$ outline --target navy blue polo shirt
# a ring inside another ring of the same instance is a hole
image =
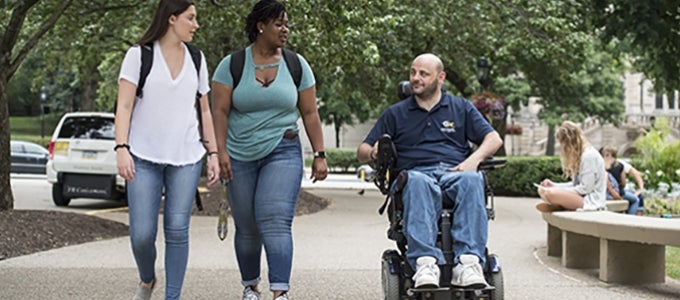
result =
[[[440,101],[429,111],[419,107],[413,95],[392,105],[385,110],[369,133],[364,142],[372,146],[385,132],[391,136],[398,154],[396,165],[397,170],[408,169],[422,165],[431,165],[443,162],[458,165],[470,155],[471,149],[470,142],[480,145],[486,135],[494,130],[491,126],[471,102],[459,97],[444,93]]]

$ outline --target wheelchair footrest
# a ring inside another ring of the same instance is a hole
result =
[[[408,292],[417,293],[444,293],[463,292],[486,291],[492,291],[496,288],[490,285],[485,286],[487,287],[477,289],[473,288],[467,288],[451,286],[447,287],[432,288],[428,287],[418,288],[410,288]]]

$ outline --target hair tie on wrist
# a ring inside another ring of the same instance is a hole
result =
[[[130,150],[130,146],[127,144],[118,144],[114,146],[113,150],[116,151],[120,148],[125,148],[129,151]]]

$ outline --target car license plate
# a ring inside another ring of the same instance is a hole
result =
[[[82,159],[86,159],[93,160],[97,158],[97,152],[95,151],[83,151],[82,154]]]

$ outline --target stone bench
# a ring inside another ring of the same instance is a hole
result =
[[[680,219],[668,219],[630,215],[607,211],[585,212],[561,211],[550,213],[542,213],[542,217],[548,223],[547,242],[549,256],[561,257],[562,265],[568,268],[583,269],[592,269],[599,268],[599,279],[606,282],[630,284],[665,283],[665,245],[680,246]]]
[[[606,207],[608,211],[612,211],[616,212],[627,213],[629,202],[626,200],[607,200],[606,203]]]

